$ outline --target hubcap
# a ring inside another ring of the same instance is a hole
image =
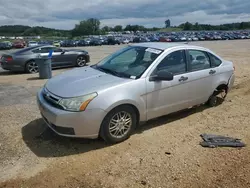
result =
[[[29,63],[28,67],[28,71],[31,73],[37,73],[38,71],[38,65],[34,62],[30,62],[32,63]]]
[[[111,135],[112,136],[116,138],[121,138],[125,136],[129,131],[131,129],[132,123],[132,118],[130,114],[126,112],[122,111],[115,114],[110,121],[109,126],[109,131]]]
[[[77,61],[78,66],[84,66],[85,65],[85,61],[84,57],[79,57],[78,56]]]
[[[213,106],[215,106],[217,103],[217,97],[214,97],[212,101]]]

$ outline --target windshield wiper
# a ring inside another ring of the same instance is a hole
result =
[[[119,72],[109,69],[101,67],[95,66],[95,68],[103,72],[111,74],[118,77],[129,78],[130,78],[130,75],[129,75],[125,73]]]

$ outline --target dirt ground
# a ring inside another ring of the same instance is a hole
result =
[[[243,188],[250,187],[250,150],[248,146],[250,142],[250,61],[250,40],[245,40],[232,41],[195,42],[195,43],[209,48],[223,57],[234,62],[236,70],[236,81],[233,89],[224,103],[214,108],[207,108],[203,106],[163,117],[151,121],[141,127],[125,142],[111,146],[107,145],[101,140],[68,139],[57,136],[45,126],[40,116],[36,103],[35,95],[37,91],[46,81],[37,79],[37,75],[22,74],[18,75],[5,72],[0,72],[0,183],[0,187],[45,187],[75,187],[91,188],[96,187],[118,188],[129,187],[147,187],[160,188],[177,187],[181,188],[188,187],[208,187]],[[242,149],[230,148],[204,148],[199,145],[201,139],[199,135],[204,133],[220,134],[240,138],[248,145]],[[87,47],[93,64],[108,54],[116,50],[122,46],[111,46],[107,47]],[[68,69],[52,71],[54,75]]]

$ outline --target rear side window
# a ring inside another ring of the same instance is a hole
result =
[[[190,61],[190,71],[195,71],[202,70],[210,68],[210,60],[208,54],[206,52],[198,50],[188,50],[188,53]]]
[[[222,62],[220,59],[210,53],[208,53],[210,57],[211,61],[211,66],[214,67],[218,67]]]

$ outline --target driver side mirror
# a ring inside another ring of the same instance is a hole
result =
[[[149,79],[149,81],[170,81],[174,79],[174,77],[173,73],[162,70],[158,71],[157,70],[156,74],[152,75]]]

